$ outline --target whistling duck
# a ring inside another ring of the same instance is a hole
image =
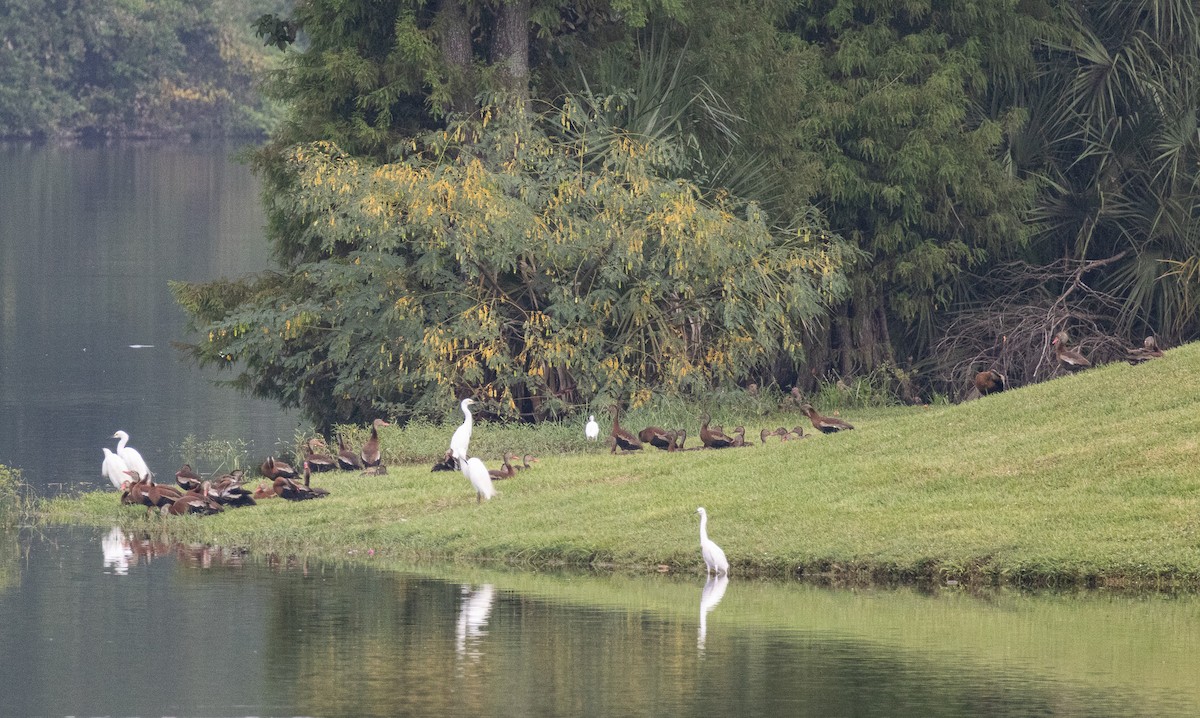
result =
[[[697,512],[700,516],[700,540],[702,551],[702,556],[705,562],[707,574],[728,575],[729,569],[729,564],[723,551],[717,544],[709,539],[706,529],[707,515],[704,507],[698,507]]]
[[[189,464],[184,464],[175,474],[177,484],[185,491],[191,490],[200,486],[202,482],[202,477],[193,470]]]
[[[313,472],[317,472],[330,471],[337,468],[337,461],[331,456],[327,454],[318,452],[318,448],[325,448],[323,440],[317,437],[311,437],[306,443],[308,451],[304,459],[310,466]]]
[[[997,393],[1003,391],[1007,388],[1007,384],[1005,376],[993,368],[977,373],[973,380],[974,386],[981,396],[985,396],[992,393]]]
[[[274,491],[278,496],[287,500],[297,501],[321,498],[329,495],[328,490],[309,486],[307,482],[311,471],[306,469],[305,474],[306,483],[302,485],[289,477],[281,476],[277,477],[274,482]]]
[[[764,428],[760,432],[760,443],[765,444],[768,436],[776,435],[775,431]]]
[[[610,453],[616,453],[618,448],[627,451],[642,450],[643,446],[639,438],[619,425],[619,406],[613,405],[609,408],[613,418],[612,428],[610,432],[610,436],[612,440],[612,448]]]
[[[157,484],[153,480],[152,473],[141,477],[134,471],[130,470],[125,473],[133,479],[129,488],[128,503],[145,505],[148,513],[155,508],[169,504],[181,496],[182,492],[175,487]]]
[[[361,460],[355,452],[349,448],[343,436],[339,434],[339,450],[337,458],[338,467],[344,470],[356,470],[362,468]]]
[[[464,421],[453,433],[449,447],[453,455],[460,463],[466,460],[473,428],[473,415],[468,407],[475,403],[472,398],[464,398],[460,404],[460,408],[464,415]]]
[[[733,435],[734,433],[732,446],[737,447],[754,446],[751,444],[747,444],[745,440],[745,427],[740,425],[734,428]]]
[[[678,450],[677,441],[677,433],[673,430],[669,431],[665,431],[664,438],[666,440],[667,446],[666,450],[670,453]]]
[[[282,476],[286,478],[293,479],[298,475],[295,469],[289,464],[280,460],[275,459],[273,456],[269,456],[260,467],[260,472],[264,477],[274,479]]]
[[[684,446],[687,438],[687,430],[683,428],[680,428],[673,431],[676,435],[676,451],[680,451],[684,450]]]
[[[1060,363],[1067,368],[1073,371],[1077,371],[1091,366],[1091,362],[1087,359],[1076,349],[1068,349],[1066,346],[1069,340],[1066,330],[1058,332],[1052,341],[1052,346],[1054,346],[1056,355]]]
[[[149,468],[141,455],[136,449],[126,446],[130,436],[123,430],[119,430],[113,434],[112,438],[117,438],[119,441],[116,452],[124,461],[129,469],[135,471],[140,476],[146,476],[151,473]]]
[[[801,411],[806,414],[812,423],[814,428],[826,434],[834,433],[844,430],[850,430],[854,429],[853,425],[839,418],[822,416],[809,404],[805,404],[801,406]]]
[[[591,441],[596,441],[599,436],[600,427],[596,421],[594,415],[589,415],[589,419],[585,426],[585,437]]]
[[[366,476],[380,476],[387,475],[388,471],[387,466],[379,463],[378,465],[366,467],[361,471],[361,475]]]
[[[261,500],[278,497],[273,487],[261,481],[253,493],[252,497],[256,500]]]
[[[505,452],[502,461],[502,468],[488,470],[488,474],[492,480],[502,480],[510,478],[514,476],[516,472],[516,468],[511,464],[511,460],[517,457],[509,452]]]
[[[470,457],[460,462],[462,472],[470,481],[477,493],[477,504],[485,500],[490,500],[496,493],[488,470],[482,460],[476,457]]]
[[[211,486],[210,496],[224,506],[238,507],[256,504],[252,492],[241,485],[240,480],[232,474],[227,474]]]
[[[1131,349],[1127,353],[1127,361],[1132,365],[1136,365],[1152,359],[1162,357],[1164,352],[1158,347],[1155,336],[1147,336],[1143,342],[1143,347]]]
[[[445,471],[457,471],[459,468],[457,459],[454,458],[452,450],[447,450],[443,458],[434,464],[430,472]]]
[[[641,442],[649,444],[657,448],[665,450],[672,450],[674,447],[674,440],[667,437],[667,431],[659,427],[654,426],[650,426],[639,432],[638,437]]]
[[[516,465],[513,467],[518,471],[524,470],[532,468],[531,463],[536,463],[540,461],[535,455],[529,454],[525,454],[522,458],[522,464]]]
[[[378,428],[384,426],[390,426],[390,423],[380,418],[376,418],[372,424],[370,435],[368,439],[363,445],[360,451],[360,457],[363,467],[369,467],[381,465],[381,454],[379,445]]]
[[[702,421],[700,433],[700,437],[702,442],[705,447],[717,449],[729,447],[733,445],[733,438],[725,435],[720,426],[710,428],[711,416],[706,412],[701,418]]]
[[[171,515],[182,515],[189,514],[210,515],[223,511],[223,507],[209,495],[209,482],[204,481],[200,488],[183,494],[173,501],[165,511]]]
[[[802,427],[801,426],[797,426],[793,428],[791,433],[794,434],[796,439],[802,439],[807,438]]]
[[[101,476],[108,479],[115,488],[122,489],[123,484],[127,481],[126,474],[130,469],[126,462],[117,454],[108,448],[103,446],[102,450],[105,455],[102,465]]]

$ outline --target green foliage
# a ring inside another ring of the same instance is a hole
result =
[[[199,2],[133,0],[119,3],[48,3],[37,0],[12,0],[0,14],[0,46],[6,54],[0,65],[0,135],[33,136],[89,134],[101,136],[154,136],[187,133],[201,135],[263,132],[272,128],[277,110],[258,97],[257,83],[270,64],[266,49],[255,43],[248,26],[254,10],[278,9],[281,0],[257,0],[249,5],[231,0],[206,0]]]
[[[533,127],[505,113],[414,138],[401,161],[377,165],[349,156],[328,142],[298,146],[290,155],[291,192],[275,199],[278,211],[303,220],[292,253],[317,259],[237,284],[175,285],[176,294],[205,338],[194,350],[201,362],[243,367],[237,382],[254,393],[304,408],[318,422],[361,421],[375,415],[436,415],[452,407],[455,394],[489,400],[488,411],[501,417],[555,417],[596,396],[648,398],[650,388],[692,393],[772,371],[782,357],[794,364],[803,356],[799,338],[841,288],[841,245],[817,224],[785,237],[771,232],[757,208],[726,197],[704,200],[693,183],[661,177],[680,161],[680,148],[630,135],[592,155],[585,124],[596,122],[580,104],[568,101],[562,110],[538,119]]]
[[[196,470],[202,473],[225,472],[238,468],[244,468],[252,465],[247,461],[248,453],[248,443],[242,438],[222,439],[213,436],[202,440],[191,434],[187,434],[175,449],[182,462],[189,464]]]
[[[27,513],[29,506],[29,494],[27,488],[20,480],[20,471],[15,469],[0,465],[0,530],[12,526]]]

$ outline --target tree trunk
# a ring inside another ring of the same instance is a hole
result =
[[[461,0],[442,0],[436,19],[436,28],[439,40],[439,47],[448,78],[451,95],[452,111],[469,115],[475,108],[474,104],[475,86],[473,74],[470,28],[466,10]]]
[[[495,22],[492,39],[491,60],[503,89],[508,92],[520,111],[527,112],[530,101],[529,78],[529,60],[530,0],[510,0],[498,2],[495,7]]]

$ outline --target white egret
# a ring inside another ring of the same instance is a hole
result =
[[[120,490],[124,482],[130,479],[125,473],[130,470],[125,460],[108,448],[104,446],[102,449],[105,455],[102,465],[101,476],[108,479],[112,483],[114,487]]]
[[[148,466],[139,452],[135,449],[126,445],[129,439],[129,435],[124,430],[119,430],[111,437],[119,439],[116,453],[127,465],[129,469],[135,472],[142,477],[149,476],[151,472]]]
[[[700,540],[703,558],[706,565],[706,573],[712,573],[728,575],[729,571],[729,565],[723,550],[714,542],[708,538],[706,527],[707,521],[707,513],[703,507],[698,507],[696,511],[700,516]]]
[[[473,417],[468,407],[475,402],[470,398],[464,398],[460,405],[465,417],[463,423],[456,429],[451,438],[449,447],[452,454],[460,463],[466,461],[468,448],[471,437],[473,422]]]
[[[476,457],[472,457],[460,462],[462,472],[470,481],[477,493],[477,503],[491,499],[496,493],[489,472],[482,460]]]
[[[598,424],[595,419],[594,415],[590,415],[587,423],[585,427],[585,435],[588,440],[594,441],[598,439],[600,429]]]

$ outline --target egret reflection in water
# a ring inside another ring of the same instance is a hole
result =
[[[123,531],[118,527],[113,527],[101,541],[101,547],[103,555],[103,568],[105,573],[111,573],[115,575],[127,575],[129,568],[129,559],[135,555],[129,541]]]
[[[707,615],[717,606],[724,596],[729,580],[727,574],[714,574],[709,576],[701,593],[699,623],[697,642],[698,651],[703,652],[705,648]]]
[[[470,658],[477,661],[482,655],[477,643],[486,635],[485,628],[491,612],[496,590],[492,584],[485,584],[473,590],[470,585],[464,585],[462,589],[465,597],[461,607],[456,628],[456,640],[455,644],[456,654],[459,660]]]

